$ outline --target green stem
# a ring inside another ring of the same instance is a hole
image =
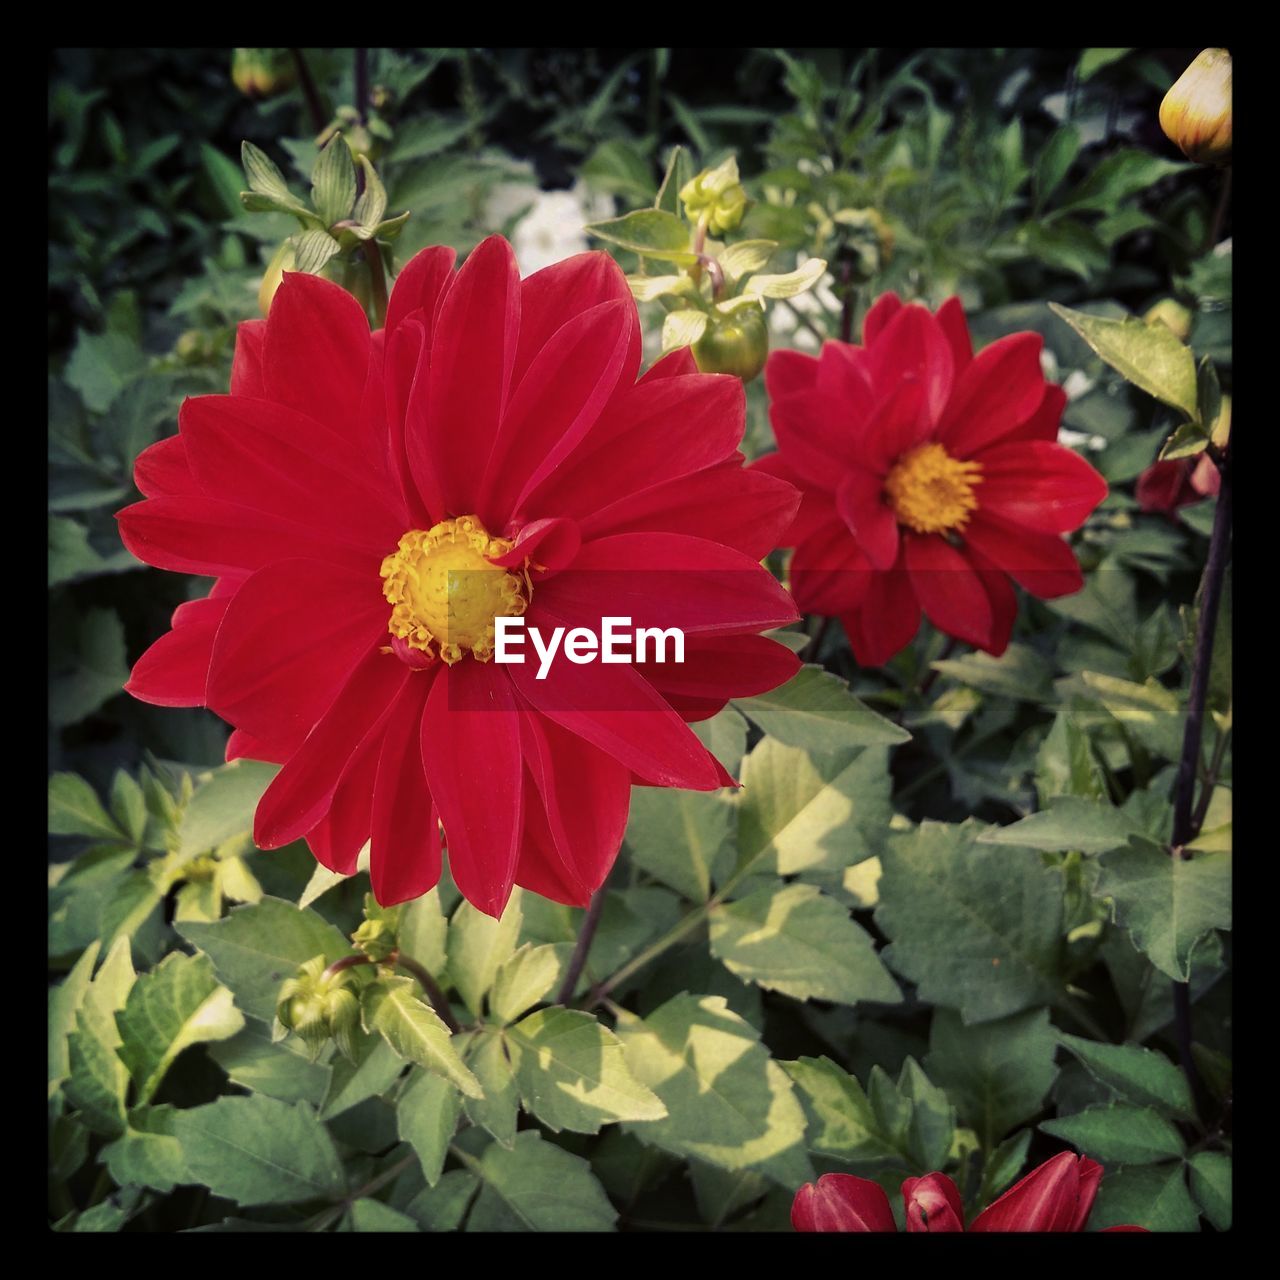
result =
[[[374,240],[365,240],[363,244],[363,250],[370,272],[375,313],[375,328],[379,329],[385,327],[388,304],[388,289],[381,249]]]

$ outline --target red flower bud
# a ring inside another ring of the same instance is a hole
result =
[[[816,1184],[807,1183],[796,1192],[791,1213],[792,1225],[798,1232],[893,1232],[897,1230],[887,1195],[879,1185],[872,1181],[847,1174],[833,1173],[822,1175]]]
[[[1216,466],[1206,453],[1196,458],[1157,461],[1139,476],[1135,492],[1140,508],[1147,513],[1175,511],[1179,507],[1192,504],[1218,492],[1220,477]]]
[[[963,1232],[963,1208],[958,1190],[951,1178],[944,1174],[936,1172],[917,1178],[909,1178],[903,1182],[902,1189],[908,1232]]]
[[[975,1219],[969,1230],[979,1232],[1077,1232],[1082,1230],[1093,1203],[1103,1171],[1101,1166],[1088,1158],[1069,1152],[1063,1152],[1040,1165],[996,1200]]]

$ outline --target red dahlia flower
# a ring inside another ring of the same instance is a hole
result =
[[[1108,492],[1105,482],[1085,460],[1055,441],[1065,393],[1044,379],[1039,359],[1042,340],[1036,333],[1014,333],[974,354],[960,302],[952,297],[934,314],[889,292],[866,315],[863,347],[829,340],[816,358],[796,351],[775,351],[765,369],[779,451],[756,462],[755,469],[789,480],[805,492],[801,508],[783,545],[795,546],[790,568],[792,591],[801,609],[842,618],[858,661],[871,666],[886,662],[916,636],[922,610],[939,630],[998,656],[1007,646],[1018,607],[1011,580],[1046,599],[1079,591],[1083,580],[1073,552],[1060,535],[1078,528]]]
[[[971,1232],[1083,1232],[1104,1171],[1096,1162],[1068,1151],[1045,1161],[981,1212],[967,1229]],[[897,1229],[886,1193],[876,1182],[846,1174],[825,1174],[814,1184],[805,1184],[796,1193],[791,1214],[792,1226],[802,1232],[893,1232]],[[936,1171],[925,1176],[905,1179],[901,1186],[908,1232],[964,1232],[963,1205],[956,1184],[946,1175]],[[1104,1228],[1104,1232],[1145,1232],[1145,1227],[1125,1225]]]
[[[509,244],[496,236],[482,243],[455,274],[453,251],[434,247],[415,256],[396,281],[384,330],[371,334],[358,304],[338,287],[308,274],[286,274],[266,320],[240,325],[230,394],[186,400],[176,434],[139,455],[135,480],[147,499],[119,513],[122,538],[135,556],[157,567],[216,579],[207,597],[179,607],[171,629],[140,658],[126,687],[138,698],[163,705],[207,705],[235,727],[226,753],[283,764],[256,809],[255,842],[269,849],[304,836],[323,865],[349,875],[367,839],[374,896],[385,905],[427,892],[441,876],[441,824],[457,886],[480,910],[499,916],[515,882],[562,903],[583,904],[603,882],[620,848],[632,783],[709,790],[732,781],[686,723],[787,680],[799,664],[787,649],[757,634],[795,619],[795,606],[759,561],[794,514],[799,496],[783,482],[742,469],[744,396],[737,378],[698,374],[687,351],[663,359],[637,381],[641,347],[636,308],[622,273],[604,253],[582,254],[521,280]],[[684,664],[556,665],[543,681],[534,666],[493,663],[494,616],[520,614],[544,631],[618,615],[685,629]]]

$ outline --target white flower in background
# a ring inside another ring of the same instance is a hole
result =
[[[568,190],[530,192],[530,187],[520,184],[501,184],[492,192],[486,214],[487,225],[499,226],[527,204],[528,210],[515,225],[511,240],[523,276],[599,245],[592,245],[583,229],[587,223],[614,216],[613,201],[609,196],[591,192],[580,182]]]

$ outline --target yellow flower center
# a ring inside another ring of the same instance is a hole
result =
[[[952,458],[940,443],[930,442],[915,447],[899,458],[885,480],[885,493],[900,522],[921,533],[938,533],[961,528],[978,505],[974,490],[981,481],[981,464]]]
[[[496,616],[521,616],[528,607],[531,589],[527,573],[504,569],[489,563],[489,558],[506,554],[514,545],[509,540],[489,535],[475,515],[441,521],[428,530],[410,530],[401,537],[397,551],[385,558],[380,569],[384,595],[392,607],[388,631],[406,645],[453,665],[468,652],[485,663],[493,657]]]

